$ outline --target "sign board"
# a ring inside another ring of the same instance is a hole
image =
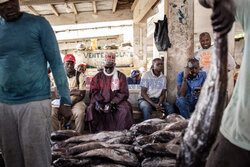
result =
[[[107,52],[114,52],[116,55],[116,66],[129,66],[133,64],[133,56],[134,56],[133,52],[126,50],[101,50],[99,51],[78,51],[76,54],[76,64],[85,63],[91,66],[98,67],[96,66],[101,66],[105,56],[106,51]]]

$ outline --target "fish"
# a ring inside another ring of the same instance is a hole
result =
[[[110,144],[103,142],[92,142],[90,143],[86,143],[74,146],[75,147],[68,148],[67,153],[67,155],[76,155],[87,151],[101,148],[105,148],[116,149],[118,148],[128,150],[128,151],[133,150],[133,146],[129,145],[121,144]]]
[[[181,120],[183,121],[174,122],[169,124],[165,126],[162,130],[169,131],[178,131],[180,132],[186,129],[188,125],[189,121],[187,120]]]
[[[177,157],[177,167],[194,167],[198,166],[201,167],[205,166],[207,157],[214,142],[218,133],[224,109],[226,105],[227,78],[227,76],[227,36],[220,36],[219,34],[215,34],[216,37],[215,42],[215,53],[217,54],[212,56],[213,60],[211,64],[209,73],[203,87],[197,104],[194,113],[193,113],[188,126],[181,143],[181,148],[179,153]]]
[[[174,132],[162,130],[158,131],[157,131],[149,135],[145,136],[140,136],[136,138],[136,142],[140,145],[142,145],[150,143],[164,143],[168,142],[173,139],[180,136],[182,134],[179,132]]]
[[[61,141],[65,140],[74,136],[78,136],[81,134],[73,130],[57,130],[59,131],[55,131],[51,133],[51,140],[54,141]]]
[[[152,157],[144,159],[141,165],[143,167],[175,167],[176,163],[176,160],[168,157]]]
[[[53,161],[53,166],[56,167],[84,167],[82,166],[86,167],[90,166],[89,163],[90,165],[93,161],[90,159],[82,159],[78,160],[80,159],[64,158],[58,158],[57,160]]]
[[[180,146],[174,144],[162,143],[155,143],[151,144],[147,144],[143,146],[142,147],[142,151],[145,155],[150,156],[161,156],[176,157],[177,152],[178,153]]]
[[[114,138],[112,138],[106,141],[106,143],[113,144],[132,144],[134,139],[134,137],[130,135],[131,136],[122,136]]]
[[[167,122],[163,119],[156,118],[154,119],[150,119],[142,122],[138,124],[134,124],[130,129],[130,130],[133,134],[138,136],[139,135],[144,134],[148,135],[154,133],[154,132],[159,130],[163,127],[159,125],[163,124]]]
[[[117,131],[104,131],[99,133],[93,134],[89,134],[73,137],[70,138],[66,140],[65,139],[65,143],[81,143],[94,142],[98,141],[102,142],[113,138],[124,136],[126,136],[126,133],[125,132]]]
[[[178,114],[174,114],[176,113],[168,115],[165,119],[167,123],[171,123],[175,122],[184,121],[185,119],[185,118]]]
[[[138,166],[139,164],[139,162],[135,154],[124,149],[119,149],[101,148],[103,149],[98,149],[87,151],[83,153],[79,154],[73,157],[80,159],[83,158],[88,158],[95,157],[109,159],[116,163],[128,166]]]

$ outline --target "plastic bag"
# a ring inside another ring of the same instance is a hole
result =
[[[167,51],[167,49],[171,47],[171,45],[168,34],[168,24],[166,15],[164,15],[164,20],[160,20],[156,23],[155,24],[155,29],[154,36],[155,44],[159,52],[160,51]]]

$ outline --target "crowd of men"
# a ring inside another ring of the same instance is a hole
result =
[[[19,0],[0,0],[0,88],[0,148],[7,167],[49,167],[51,163],[50,136],[51,129],[56,130],[63,127],[72,128],[83,134],[85,122],[91,132],[96,132],[110,130],[122,130],[130,128],[133,123],[132,107],[128,100],[129,96],[128,84],[126,76],[116,68],[115,54],[110,52],[106,54],[103,62],[104,68],[93,77],[90,84],[90,103],[87,107],[83,100],[86,93],[86,80],[84,75],[85,67],[79,66],[79,69],[75,70],[75,56],[67,54],[62,61],[55,35],[48,21],[42,17],[20,12]],[[217,150],[213,149],[214,154],[210,155],[211,162],[210,166],[214,166],[213,162],[225,164],[229,163],[230,159],[223,158],[223,150],[238,156],[241,161],[233,161],[240,166],[249,166],[249,133],[249,85],[249,72],[247,67],[249,60],[249,48],[246,44],[240,75],[231,101],[225,112],[217,143],[222,143]],[[211,44],[211,39],[209,33],[203,33],[200,37],[202,49],[187,61],[187,66],[177,74],[177,98],[176,105],[181,115],[188,119],[193,111],[206,77],[206,73],[211,62],[210,58],[214,48]],[[163,68],[163,61],[157,58],[153,60],[151,69],[143,74],[139,81],[138,71],[133,72],[128,82],[140,84],[141,88],[138,100],[138,106],[142,112],[145,120],[150,119],[153,110],[164,112],[166,116],[175,112],[174,106],[166,102],[165,98],[167,81],[162,72]],[[234,15],[242,25],[249,39],[248,19],[250,0],[244,0],[240,3],[235,1],[236,14],[227,9],[234,3],[223,0],[219,1],[215,0],[216,10],[217,14],[212,17],[215,27],[214,31],[224,33],[230,28]],[[47,69],[47,63],[49,63],[60,98],[58,106],[51,109],[50,93],[50,82]],[[229,13],[223,16],[221,11]],[[239,85],[243,85],[243,89],[239,89]],[[209,1],[203,2],[206,6]],[[219,161],[223,159],[223,163]]]

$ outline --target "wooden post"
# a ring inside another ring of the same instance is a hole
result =
[[[167,99],[170,103],[174,103],[176,99],[176,94],[177,90],[176,79],[177,73],[184,70],[188,58],[193,56],[194,40],[194,0],[170,0],[166,1],[166,5],[166,10],[168,18],[169,37],[171,42],[172,46],[167,53],[167,86],[168,94]]]

